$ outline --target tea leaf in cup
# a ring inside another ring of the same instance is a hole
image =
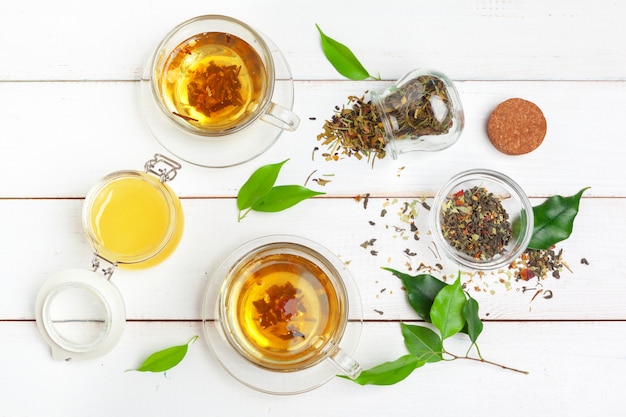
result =
[[[533,233],[528,248],[537,250],[548,249],[557,243],[568,238],[571,234],[573,229],[573,223],[578,212],[580,200],[583,193],[590,187],[585,187],[575,195],[568,197],[564,197],[557,195],[550,197],[543,203],[537,206],[533,207],[534,221]]]
[[[147,357],[141,365],[136,369],[132,369],[128,371],[151,372],[164,372],[172,368],[177,365],[183,360],[187,353],[189,345],[197,340],[198,336],[196,335],[190,339],[187,343],[183,345],[170,347],[154,353]]]
[[[328,60],[341,75],[352,80],[362,80],[375,77],[370,75],[350,49],[341,43],[325,35],[322,31],[320,27],[316,24],[318,30],[321,38],[321,44],[323,52]]]
[[[466,302],[465,294],[461,286],[460,277],[454,283],[441,289],[435,298],[430,314],[432,322],[439,331],[443,340],[461,331],[465,327],[466,320],[463,314],[463,310]]]

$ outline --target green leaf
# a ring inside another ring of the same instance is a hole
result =
[[[437,362],[443,360],[443,347],[442,340],[439,335],[432,330],[426,327],[413,325],[407,325],[401,322],[401,328],[405,343],[406,346],[409,352],[425,362]]]
[[[304,200],[317,195],[323,195],[323,192],[317,192],[300,185],[284,185],[271,188],[269,191],[252,205],[253,210],[261,212],[276,212],[284,210],[291,207]]]
[[[289,160],[287,159],[278,163],[265,165],[257,169],[249,178],[240,189],[237,196],[237,205],[239,210],[241,211],[251,207],[256,202],[267,193],[268,193],[275,183],[282,166]]]
[[[528,247],[535,250],[548,249],[557,243],[568,238],[571,234],[574,220],[578,212],[581,195],[590,187],[586,187],[579,191],[576,195],[568,197],[556,196],[552,196],[540,205],[533,207],[534,221],[534,225],[532,237]]]
[[[178,346],[171,347],[154,353],[144,360],[140,367],[133,371],[148,372],[164,372],[172,368],[177,365],[183,360],[187,353],[189,345],[197,340],[198,336],[196,335],[189,340],[186,344]]]
[[[431,322],[431,318],[430,314],[433,301],[440,290],[449,285],[429,274],[421,274],[414,277],[390,268],[381,268],[390,272],[402,280],[404,286],[407,292],[407,297],[408,301],[411,306],[424,321]]]
[[[362,372],[359,377],[353,380],[355,382],[361,385],[392,385],[403,380],[407,377],[417,368],[423,366],[425,362],[413,355],[408,354],[390,362],[386,362],[369,369]],[[348,379],[348,377],[342,376],[340,377]]]
[[[463,311],[466,301],[465,294],[461,286],[460,278],[457,278],[454,284],[447,286],[440,291],[435,298],[430,314],[432,321],[436,328],[440,331],[442,340],[460,332],[463,328],[466,321],[463,315]]]
[[[463,311],[463,315],[466,321],[466,332],[474,345],[478,337],[483,329],[483,323],[478,314],[479,308],[479,303],[468,294],[468,298],[464,306]]]
[[[321,44],[323,52],[328,60],[341,75],[352,80],[361,80],[372,77],[349,48],[344,45],[325,35],[322,31],[320,27],[316,24],[318,30],[321,38]]]

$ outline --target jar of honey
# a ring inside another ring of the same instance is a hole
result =
[[[135,269],[152,267],[165,260],[176,248],[182,236],[184,221],[182,208],[178,197],[166,183],[174,178],[181,167],[180,163],[157,153],[153,159],[146,162],[143,172],[130,170],[118,171],[105,176],[88,192],[83,207],[83,227],[94,252],[91,269],[71,269],[54,274],[40,289],[36,302],[36,321],[43,338],[50,345],[54,359],[87,359],[103,355],[113,348],[121,336],[125,322],[125,309],[122,296],[110,279],[116,268]]]

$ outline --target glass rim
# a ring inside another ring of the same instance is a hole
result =
[[[160,109],[173,124],[185,131],[200,136],[220,138],[238,132],[251,124],[264,114],[271,104],[275,85],[275,69],[271,49],[261,34],[251,26],[233,17],[217,14],[207,14],[194,17],[181,22],[169,31],[157,45],[149,61],[149,76],[150,88],[153,98]],[[176,47],[193,36],[210,32],[210,30],[199,30],[192,34],[184,36],[170,48],[166,48],[181,31],[192,25],[205,23],[211,21],[219,21],[234,24],[241,27],[251,35],[260,47],[261,51],[252,44],[249,45],[258,52],[262,59],[267,76],[266,86],[263,101],[256,110],[254,117],[250,117],[244,122],[226,130],[214,132],[201,129],[185,122],[179,117],[175,117],[164,103],[157,82],[160,69],[159,61],[165,61]]]
[[[306,245],[302,242],[292,242],[274,241],[260,244],[255,247],[241,247],[233,252],[233,257],[237,259],[230,267],[224,277],[219,295],[218,307],[219,321],[230,343],[242,356],[256,365],[269,370],[289,372],[304,369],[315,365],[325,359],[342,338],[348,322],[350,306],[347,289],[341,274],[329,259],[317,250]],[[235,305],[236,286],[242,277],[237,273],[256,260],[272,255],[292,255],[301,257],[322,270],[332,284],[335,298],[340,311],[343,311],[343,317],[339,322],[337,327],[332,333],[331,337],[324,341],[322,345],[315,349],[316,353],[301,360],[293,363],[288,363],[284,366],[265,364],[252,360],[244,345],[232,336],[234,330],[239,328],[238,324],[228,317],[227,310],[229,306]],[[289,365],[294,367],[297,369],[289,369]]]

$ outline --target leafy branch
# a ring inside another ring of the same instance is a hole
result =
[[[525,374],[529,372],[496,363],[483,358],[476,342],[484,327],[478,313],[479,303],[463,290],[459,275],[453,284],[447,284],[428,274],[413,276],[388,268],[383,268],[401,279],[407,291],[408,302],[423,320],[434,325],[435,331],[429,327],[401,323],[401,330],[405,345],[409,353],[391,362],[386,362],[364,371],[354,381],[361,385],[371,384],[376,385],[391,385],[401,381],[407,377],[416,369],[428,363],[461,359],[471,360],[497,366],[503,369]],[[467,335],[471,343],[465,356],[453,354],[444,347],[444,340],[463,332]],[[473,346],[478,357],[468,356]]]

